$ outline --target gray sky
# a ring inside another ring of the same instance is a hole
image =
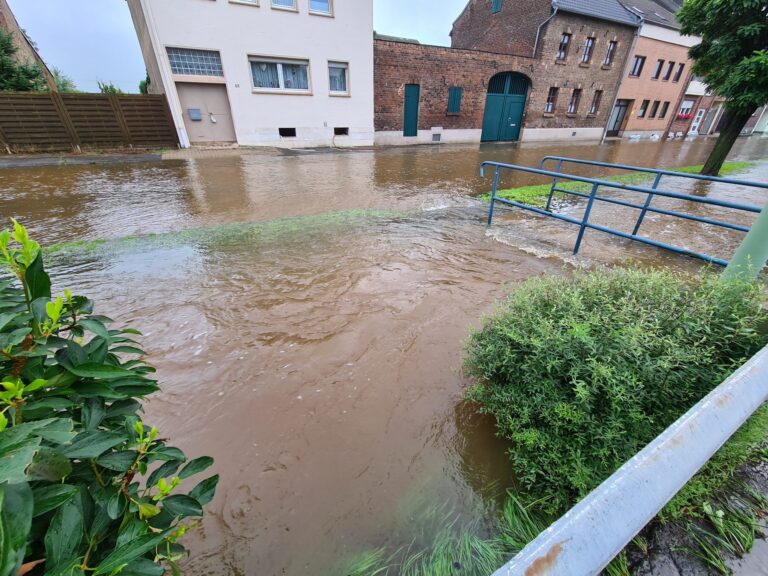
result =
[[[139,81],[145,77],[145,69],[125,0],[8,0],[20,24],[37,44],[42,57],[50,67],[57,67],[73,79],[80,90],[97,91],[97,81],[113,82],[126,92],[137,92]],[[427,44],[448,45],[451,25],[465,4],[467,0],[375,0],[374,27],[378,33],[415,38]]]

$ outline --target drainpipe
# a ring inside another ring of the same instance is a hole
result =
[[[556,16],[558,9],[557,5],[556,0],[553,0],[552,4],[553,10],[553,14],[538,26],[537,32],[534,46],[532,56],[535,60],[537,52],[542,28]]]
[[[601,140],[601,145],[604,144],[607,136],[608,124],[618,101],[620,93],[630,69],[632,62],[632,57],[634,54],[644,20],[640,16],[640,23],[635,32],[628,56],[625,63],[625,68],[622,72],[622,74],[617,91],[608,116],[608,122],[606,122]],[[627,114],[631,114],[632,110],[627,109]]]

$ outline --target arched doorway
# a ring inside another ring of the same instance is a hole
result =
[[[530,81],[525,75],[513,72],[504,72],[494,75],[489,81],[481,140],[485,142],[496,141],[515,141],[519,139],[521,127]]]

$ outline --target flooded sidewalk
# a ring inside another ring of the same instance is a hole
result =
[[[66,287],[94,298],[100,312],[141,329],[150,360],[157,368],[162,390],[148,406],[148,419],[190,455],[211,454],[223,479],[209,513],[190,543],[194,552],[184,572],[191,575],[263,575],[340,574],[342,563],[367,550],[429,543],[440,519],[450,517],[483,531],[483,516],[491,514],[497,497],[514,484],[513,471],[492,423],[463,403],[463,347],[470,330],[511,285],[537,275],[569,273],[573,266],[635,261],[697,272],[701,263],[595,232],[588,233],[580,258],[570,256],[577,228],[517,212],[501,213],[489,232],[484,225],[488,207],[475,197],[491,188],[477,173],[482,159],[535,166],[544,155],[553,154],[648,166],[670,167],[702,164],[714,142],[703,141],[566,146],[479,146],[429,147],[331,153],[220,154],[212,157],[119,165],[0,169],[0,215],[19,218],[42,244],[57,247],[49,256],[56,292]],[[671,242],[727,253],[739,239],[648,217],[648,230]],[[766,154],[765,139],[740,139],[733,159],[758,160]],[[624,224],[626,215],[606,210],[595,214],[601,223]],[[767,162],[749,168],[753,178],[768,179]],[[541,182],[529,177],[504,183],[515,186]],[[740,193],[710,189],[708,195]]]

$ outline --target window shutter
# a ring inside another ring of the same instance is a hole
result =
[[[503,0],[492,0],[492,13],[496,13],[500,12],[502,8]]]
[[[448,110],[448,114],[459,114],[460,112],[463,89],[460,87],[452,87],[449,89]]]

